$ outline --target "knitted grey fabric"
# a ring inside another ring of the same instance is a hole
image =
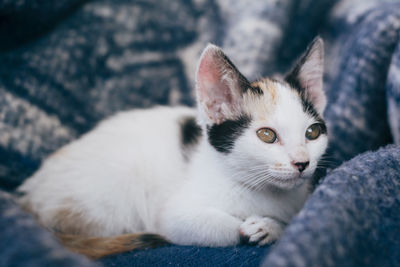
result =
[[[400,219],[400,146],[391,146],[381,149],[376,152],[369,152],[352,159],[330,173],[307,201],[305,206],[295,220],[290,224],[281,240],[267,257],[262,266],[397,266],[400,262],[400,229],[399,225]]]
[[[331,159],[339,163],[349,159],[362,152],[375,149],[392,142],[392,136],[396,135],[396,130],[391,132],[389,128],[389,122],[393,122],[395,128],[399,105],[398,98],[399,79],[394,74],[398,68],[397,62],[391,60],[396,58],[395,49],[399,42],[400,20],[400,3],[382,3],[373,5],[369,4],[357,18],[353,13],[348,11],[342,15],[343,10],[338,8],[332,14],[330,20],[332,29],[327,37],[328,45],[333,46],[329,49],[326,60],[328,67],[326,72],[327,76],[325,87],[328,93],[329,102],[325,115],[328,125],[330,136],[330,145]],[[387,110],[387,102],[391,102],[391,109]],[[392,74],[388,77],[388,68],[391,68]],[[351,10],[351,6],[345,6],[347,10]],[[360,3],[354,1],[354,5]]]
[[[400,83],[400,42],[398,42],[394,52],[392,56],[391,63],[387,79],[386,90],[386,94],[387,112],[389,120],[389,123],[393,140],[395,144],[400,144]]]

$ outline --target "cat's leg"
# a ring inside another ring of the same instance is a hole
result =
[[[283,225],[275,220],[271,218],[267,217],[251,216],[242,223],[240,227],[240,237],[243,242],[252,244],[261,245],[269,244],[275,241],[279,238],[283,231]]]
[[[165,236],[170,242],[181,245],[218,246],[226,246],[235,245],[240,242],[239,227],[243,224],[243,220],[233,216],[223,211],[214,208],[192,207],[191,210],[181,210],[180,212],[176,210],[170,213],[166,212],[161,220],[160,226],[161,230],[161,234]]]

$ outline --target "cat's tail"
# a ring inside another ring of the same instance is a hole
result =
[[[61,243],[67,248],[72,251],[78,253],[85,255],[90,258],[96,259],[113,254],[125,252],[136,249],[152,248],[168,244],[168,242],[162,236],[155,234],[139,233],[119,235],[120,236],[104,237],[87,237],[78,235],[66,234],[61,234],[57,233],[56,236]]]

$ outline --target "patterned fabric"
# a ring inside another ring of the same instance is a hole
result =
[[[35,266],[39,267],[48,266],[68,267],[73,266],[100,266],[81,256],[68,251],[62,247],[53,237],[51,233],[43,229],[35,222],[30,214],[23,213],[19,207],[15,204],[11,195],[0,191],[0,224],[1,230],[0,253],[0,266]]]
[[[399,224],[400,220],[400,150],[399,146],[388,146],[376,152],[368,152],[345,163],[340,167],[331,172],[308,200],[304,208],[287,229],[285,234],[273,251],[268,255],[262,266],[397,266],[400,262],[400,243],[398,239],[400,232]]]
[[[29,265],[35,266],[54,265],[71,266],[110,265],[197,265],[229,266],[258,265],[267,253],[263,266],[350,266],[363,265],[394,266],[400,263],[399,253],[400,189],[400,0],[354,0],[280,0],[255,1],[247,0],[142,0],[97,0],[21,1],[0,0],[0,190],[11,192],[39,167],[41,161],[56,149],[91,129],[98,121],[118,111],[161,104],[178,105],[194,105],[192,92],[195,68],[199,54],[207,42],[219,44],[249,79],[285,72],[317,33],[326,40],[326,63],[325,86],[329,101],[325,116],[329,127],[330,142],[329,153],[321,164],[329,170],[301,212],[293,221],[278,244],[268,248],[242,246],[218,249],[174,246],[122,254],[95,263],[63,250],[48,232],[36,225],[32,217],[22,212],[15,204],[10,194],[0,191],[0,266]],[[380,148],[379,152],[366,152]]]
[[[358,15],[351,12],[353,5],[358,6],[360,5],[356,0],[352,6],[346,0],[333,11],[329,23],[331,27],[327,40],[331,46],[327,59],[329,65],[327,83],[329,105],[325,114],[331,135],[331,150],[333,158],[339,162],[350,159],[359,153],[369,150],[374,150],[386,144],[393,142],[393,138],[398,135],[399,101],[400,83],[395,73],[400,65],[393,64],[392,59],[398,57],[398,51],[394,50],[399,43],[400,17],[400,3],[383,3],[371,6]],[[388,109],[388,102],[391,103],[391,109]],[[391,71],[391,76],[388,76],[389,67]],[[388,122],[395,122],[390,126]],[[398,139],[395,144],[400,144]]]

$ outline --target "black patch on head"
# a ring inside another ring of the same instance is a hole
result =
[[[309,101],[302,93],[300,94],[303,108],[303,110],[306,114],[307,113],[313,117],[317,122],[321,124],[321,134],[326,134],[327,132],[326,124],[322,117],[321,116],[316,110],[311,101]]]
[[[313,117],[317,120],[322,120],[322,119],[320,115],[316,110],[314,106],[311,101],[306,98],[303,94],[300,94],[300,96],[303,108],[303,111],[307,113]]]
[[[293,69],[289,74],[287,74],[284,80],[288,83],[291,88],[292,89],[298,92],[298,93],[301,97],[302,102],[304,110],[304,111],[308,110],[308,106],[313,112],[315,111],[316,114],[316,111],[311,102],[306,99],[304,95],[306,88],[302,87],[298,75],[299,77],[299,72],[301,67],[304,63],[306,59],[306,57],[302,57],[297,63]],[[314,116],[314,114],[310,115]]]
[[[289,84],[291,89],[297,91],[300,97],[304,112],[307,113],[313,117],[318,121],[322,121],[324,125],[325,124],[321,116],[322,115],[318,113],[313,104],[305,95],[305,89],[300,87],[301,86],[297,79],[294,80],[290,82],[287,80],[286,80]]]
[[[166,245],[170,243],[166,240],[166,239],[159,235],[155,234],[142,234],[138,237],[138,241],[143,244],[147,247],[156,247]],[[136,243],[136,240],[135,241]]]
[[[210,144],[218,151],[222,153],[229,153],[232,149],[234,145],[235,140],[239,137],[248,126],[251,122],[251,118],[247,116],[241,115],[238,119],[234,120],[227,120],[219,124],[215,124],[208,127],[208,139]]]
[[[327,134],[327,129],[326,124],[322,117],[320,115],[315,109],[312,103],[308,100],[302,95],[301,94],[301,98],[303,107],[303,111],[307,113],[313,117],[321,126],[321,134]]]
[[[199,139],[200,136],[201,138],[201,128],[197,123],[194,117],[186,117],[181,123],[181,138],[182,138],[181,142],[183,146],[193,145],[198,143]]]
[[[267,79],[272,82],[277,83],[283,84],[282,83],[282,82],[279,78],[269,77]]]
[[[263,91],[261,89],[258,85],[255,85],[251,86],[251,88],[249,88],[252,92],[258,95],[263,95]]]
[[[313,104],[305,95],[305,90],[307,89],[302,87],[298,78],[299,71],[301,66],[303,65],[306,60],[307,56],[303,56],[301,60],[297,63],[293,70],[285,77],[285,81],[290,85],[290,88],[298,92],[299,96],[300,96],[303,108],[303,111],[307,113],[317,120],[316,121],[320,123],[323,127],[321,127],[325,130],[321,133],[326,134],[326,132],[327,134],[325,121],[322,119],[321,114],[318,113]]]
[[[242,93],[246,93],[249,89],[252,93],[259,95],[263,95],[263,91],[258,87],[252,87],[250,83],[239,71],[229,58],[221,51],[221,55],[224,60],[229,66],[237,75],[238,82],[240,87],[242,91]]]
[[[302,94],[305,89],[304,87],[303,89],[298,78],[297,74],[296,74],[292,72],[290,74],[285,77],[285,81],[295,90],[300,94]]]

